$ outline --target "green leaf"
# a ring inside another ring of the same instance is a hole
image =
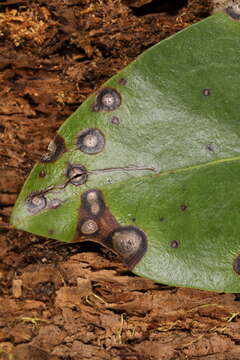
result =
[[[37,234],[67,242],[90,240],[99,242],[121,256],[126,265],[135,273],[166,284],[229,292],[240,292],[240,129],[240,64],[240,28],[239,15],[231,8],[194,25],[161,42],[145,52],[126,68],[113,77],[95,94],[88,98],[70,118],[61,126],[55,139],[50,145],[49,152],[33,169],[25,184],[17,201],[11,219],[12,224],[17,228]]]

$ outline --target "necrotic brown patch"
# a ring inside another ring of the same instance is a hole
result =
[[[105,143],[105,139],[103,134],[100,130],[92,128],[84,130],[77,137],[76,145],[78,149],[84,153],[91,155],[96,154],[102,151],[104,147]]]
[[[53,162],[57,160],[65,151],[65,145],[64,140],[61,136],[57,134],[53,140],[50,143],[48,147],[48,152],[41,158],[41,162],[46,163]]]
[[[95,101],[93,105],[93,111],[97,112],[100,111],[111,111],[116,109],[120,106],[121,102],[121,97],[120,95],[115,89],[111,88],[103,88],[97,95]]]
[[[79,164],[70,164],[67,169],[66,171],[66,175],[69,180],[70,183],[76,186],[82,185],[82,184],[86,183],[86,182],[88,178],[87,171],[85,167]]]
[[[109,248],[106,243],[105,239],[115,228],[119,226],[118,222],[110,212],[106,206],[104,201],[102,192],[97,189],[91,189],[82,194],[81,199],[81,205],[79,213],[78,232],[75,241],[80,241],[85,240],[91,238],[91,240],[95,241]],[[112,250],[111,246],[109,250]]]
[[[81,205],[79,215],[78,229],[75,241],[91,240],[97,242],[106,247],[121,257],[126,265],[131,269],[138,263],[146,251],[147,249],[147,239],[145,233],[137,227],[131,225],[127,226],[120,226],[116,219],[106,206],[102,192],[97,189],[91,189],[81,195]]]

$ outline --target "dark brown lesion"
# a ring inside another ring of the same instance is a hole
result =
[[[57,134],[53,140],[52,140],[48,146],[48,152],[44,155],[42,157],[40,161],[40,162],[47,163],[53,162],[57,160],[66,150],[64,139],[58,134]]]
[[[97,189],[91,189],[81,195],[81,205],[79,213],[79,218],[77,232],[75,239],[76,242],[89,240],[97,242],[106,247],[121,257],[126,265],[131,269],[141,260],[147,249],[147,238],[144,232],[140,229],[134,226],[129,225],[127,226],[121,226],[107,207],[104,200],[102,192]]]
[[[39,177],[42,178],[44,178],[46,176],[46,172],[42,169],[39,173]]]
[[[82,194],[81,199],[81,205],[79,214],[78,229],[77,239],[75,241],[89,240],[89,236],[91,235],[91,240],[93,240],[102,243],[104,240],[113,229],[119,226],[118,222],[115,218],[110,212],[106,206],[104,201],[102,192],[96,189],[92,189]],[[92,220],[92,228],[94,228],[94,222],[96,225],[97,230],[92,232],[92,234],[88,231],[84,230],[84,228],[87,229],[87,223],[89,223],[89,220]]]

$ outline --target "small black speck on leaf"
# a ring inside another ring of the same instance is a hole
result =
[[[170,244],[171,248],[178,248],[179,246],[179,242],[177,240],[173,240],[173,242],[172,240]]]
[[[115,125],[119,125],[120,123],[120,118],[116,116],[113,116],[111,119],[111,123]]]
[[[160,222],[164,222],[165,220],[165,218],[164,217],[160,217],[159,220]]]
[[[42,169],[39,173],[39,177],[44,178],[46,176],[46,172],[43,170]]]
[[[186,211],[188,207],[186,204],[182,204],[180,207],[181,211]]]
[[[120,85],[126,86],[127,84],[127,80],[124,78],[120,78],[122,79],[118,79],[120,80],[118,81]]]
[[[214,152],[214,148],[213,144],[208,144],[207,146],[207,150],[211,152]]]
[[[202,94],[205,96],[209,96],[210,94],[210,89],[206,88],[204,90],[203,88]]]

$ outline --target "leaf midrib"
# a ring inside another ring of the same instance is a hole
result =
[[[232,162],[240,160],[240,156],[236,156],[234,157],[219,159],[212,161],[195,165],[184,167],[176,169],[169,170],[162,172],[159,173],[159,176],[166,176],[172,174],[180,173],[202,168],[217,165],[223,163],[225,163]]]

